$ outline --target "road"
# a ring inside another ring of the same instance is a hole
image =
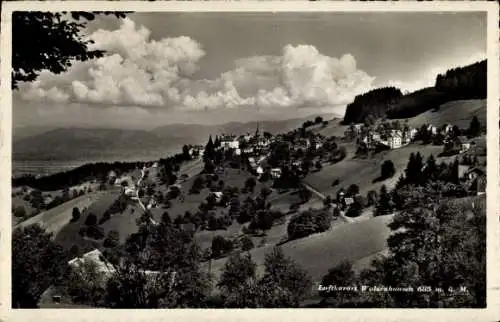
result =
[[[136,187],[137,187],[136,191],[136,195],[135,197],[137,200],[140,206],[143,210],[145,213],[147,210],[145,206],[139,196],[139,193],[140,185],[144,177],[146,169],[148,168],[144,167],[143,168],[141,171],[141,177],[138,179]],[[155,225],[159,224],[150,216],[149,218],[151,223]]]

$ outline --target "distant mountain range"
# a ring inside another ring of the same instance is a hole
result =
[[[25,161],[59,161],[90,160],[94,161],[131,160],[140,160],[160,158],[180,150],[183,144],[204,144],[209,136],[224,133],[239,135],[255,131],[258,125],[262,131],[277,133],[295,129],[307,120],[314,120],[315,116],[305,118],[273,121],[249,122],[233,122],[220,125],[174,124],[159,127],[150,131],[141,130],[91,128],[58,128],[40,127],[20,128],[13,130],[13,159]],[[334,115],[322,115],[324,119],[331,119]]]

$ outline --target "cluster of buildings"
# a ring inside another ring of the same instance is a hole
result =
[[[347,129],[344,134],[346,138],[353,138],[357,140],[358,144],[362,144],[368,148],[373,148],[379,145],[382,145],[391,149],[397,149],[409,144],[414,140],[419,130],[406,125],[401,130],[401,127],[387,126],[380,126],[375,129],[367,127],[363,124],[355,124]],[[452,124],[447,124],[439,128],[431,124],[428,124],[426,129],[431,138],[437,135],[441,135],[445,143],[450,140],[455,140],[458,134],[456,133],[455,128]],[[470,148],[470,144],[465,143],[461,150],[465,151]]]
[[[193,158],[200,158],[203,156],[204,152],[204,147],[200,145],[193,145],[195,146],[191,146],[188,151],[189,155]]]
[[[398,129],[383,130],[375,129],[365,129],[362,124],[358,124],[354,126],[354,134],[352,129],[348,129],[349,133],[346,133],[346,136],[350,136],[354,135],[358,140],[358,143],[363,144],[368,148],[373,148],[378,145],[382,145],[387,147],[391,149],[397,149],[409,144],[415,137],[418,131],[418,130],[414,128],[406,127],[402,130]]]

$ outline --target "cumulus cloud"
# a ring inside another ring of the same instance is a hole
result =
[[[201,44],[188,37],[165,38],[160,40],[150,39],[150,31],[142,26],[137,26],[134,21],[126,18],[117,31],[99,30],[88,36],[95,41],[93,47],[105,50],[110,54],[101,58],[85,62],[78,62],[66,72],[60,75],[54,75],[48,72],[42,73],[36,82],[23,84],[21,88],[22,98],[29,100],[41,99],[62,102],[68,101],[120,106],[161,106],[189,110],[195,110],[244,107],[253,106],[258,108],[313,107],[323,107],[347,104],[357,95],[372,88],[374,78],[357,68],[355,59],[350,53],[338,58],[322,55],[313,45],[288,45],[283,48],[281,56],[255,56],[235,61],[235,68],[220,75],[216,79],[204,80],[195,80],[195,74],[199,67],[199,62],[206,54]]]

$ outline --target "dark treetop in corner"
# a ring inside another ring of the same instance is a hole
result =
[[[14,12],[12,16],[12,88],[17,89],[19,81],[34,81],[38,76],[40,71],[46,69],[56,74],[60,74],[70,67],[73,60],[82,61],[102,57],[105,53],[100,50],[88,50],[88,45],[94,42],[90,40],[84,40],[79,33],[86,26],[88,22],[94,20],[97,15],[114,15],[119,18],[125,17],[125,12],[72,12],[68,14],[64,12],[46,12],[35,11],[31,12]]]

